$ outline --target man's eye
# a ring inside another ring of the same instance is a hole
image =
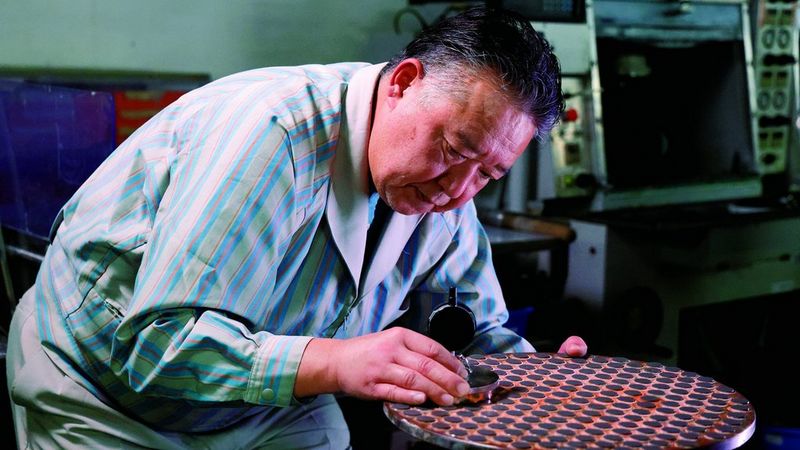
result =
[[[492,180],[492,176],[488,173],[484,171],[480,170],[478,172],[480,178],[484,180],[488,181]]]
[[[466,160],[467,158],[463,155],[458,152],[452,147],[447,143],[445,142],[446,151],[450,156],[452,158],[456,161],[459,162]]]

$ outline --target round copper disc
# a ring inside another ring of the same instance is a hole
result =
[[[416,406],[394,403],[384,403],[384,413],[397,427],[418,438],[447,448],[510,448],[519,449],[584,448],[685,449],[692,448],[731,449],[740,446],[752,436],[755,428],[755,412],[751,403],[735,390],[701,375],[656,363],[643,362],[617,357],[592,356],[585,358],[573,358],[551,353],[516,353],[470,357],[477,366],[488,367],[499,375],[501,384],[490,400],[480,403],[442,407],[431,404]]]

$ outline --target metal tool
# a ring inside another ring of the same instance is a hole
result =
[[[458,295],[456,287],[451,287],[448,294],[448,302],[436,308],[429,317],[429,336],[441,344],[456,355],[462,362],[467,370],[468,374],[466,379],[470,386],[470,390],[467,395],[457,401],[476,403],[486,400],[491,400],[492,393],[499,385],[499,376],[490,369],[483,367],[475,367],[468,358],[460,353],[466,348],[473,339],[476,329],[476,324],[474,314],[467,306],[458,303]]]

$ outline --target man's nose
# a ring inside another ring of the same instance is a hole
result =
[[[470,161],[465,161],[460,164],[455,165],[449,168],[447,172],[439,179],[439,184],[444,192],[451,198],[456,198],[461,197],[473,182],[479,168],[478,162]]]

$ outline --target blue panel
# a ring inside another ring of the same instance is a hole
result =
[[[733,38],[741,39],[742,25],[742,2],[698,1],[692,1],[687,4],[688,8],[684,11],[680,11],[680,3],[676,1],[611,0],[599,0],[594,3],[594,12],[599,34],[604,34],[602,30],[608,26],[653,28],[667,30],[715,30],[719,32],[725,32]]]
[[[3,225],[41,237],[47,237],[52,222],[63,205],[96,168],[114,149],[115,127],[115,114],[112,94],[105,93],[0,80],[0,221]]]
[[[530,318],[534,311],[534,306],[527,306],[517,309],[513,309],[509,310],[509,318],[504,326],[518,334],[520,336],[525,337],[528,335],[529,323]]]

